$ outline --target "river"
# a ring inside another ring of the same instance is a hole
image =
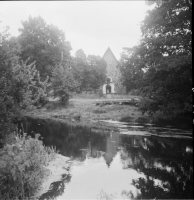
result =
[[[172,127],[161,127],[151,124],[134,124],[109,121],[105,121],[108,127],[115,127],[114,131],[106,128],[94,128],[79,126],[74,126],[51,120],[45,120],[28,118],[25,124],[25,130],[30,134],[33,132],[42,134],[44,144],[50,146],[56,146],[62,155],[70,157],[73,162],[69,175],[63,175],[60,181],[53,183],[51,189],[40,197],[40,199],[100,199],[167,199],[193,199],[193,141],[192,130],[179,129]]]

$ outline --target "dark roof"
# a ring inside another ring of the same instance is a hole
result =
[[[108,47],[102,58],[104,59],[104,56],[108,53],[112,54],[112,55],[116,60],[118,63],[119,63],[115,56],[110,48],[111,47]]]

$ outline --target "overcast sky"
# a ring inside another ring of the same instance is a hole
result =
[[[98,55],[102,57],[108,47],[111,48],[117,59],[120,59],[120,55],[123,47],[131,47],[137,44],[141,36],[140,23],[144,18],[148,8],[143,1],[133,0],[135,1],[15,1],[0,1],[0,20],[2,21],[1,25],[8,25],[10,28],[10,33],[16,36],[19,34],[18,29],[21,25],[21,21],[24,21],[28,19],[29,15],[34,16],[40,15],[49,24],[51,23],[57,26],[65,32],[66,38],[71,44],[72,48],[72,56],[79,48],[83,49],[86,54]]]

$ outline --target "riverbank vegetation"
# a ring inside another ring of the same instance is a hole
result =
[[[48,171],[45,167],[47,166],[49,162],[55,158],[57,152],[54,148],[50,147],[45,147],[42,142],[39,138],[40,134],[35,134],[35,138],[30,137],[25,134],[21,135],[17,134],[11,134],[6,137],[4,146],[0,151],[0,199],[28,199],[34,195],[40,188],[43,178],[47,175]]]
[[[182,128],[192,128],[192,122],[190,118],[185,118],[185,116],[180,116],[175,119],[170,117],[165,117],[161,114],[159,112],[152,116],[147,113],[142,114],[142,112],[139,108],[139,103],[131,104],[133,105],[122,104],[122,101],[126,102],[135,99],[141,99],[141,96],[133,95],[120,95],[114,96],[110,99],[96,95],[92,94],[82,95],[77,94],[70,98],[68,106],[63,106],[59,100],[51,101],[41,108],[27,113],[27,116],[35,118],[46,119],[53,119],[76,125],[93,126],[95,127],[99,125],[101,126],[104,120],[109,120],[125,122],[136,123],[148,123],[157,124],[161,126],[172,126]]]
[[[144,20],[141,25],[142,34],[142,38],[139,45],[135,46],[132,48],[124,48],[121,60],[121,69],[123,77],[123,83],[126,87],[128,91],[135,90],[139,90],[139,94],[143,96],[140,106],[140,108],[144,114],[146,112],[150,115],[160,115],[161,118],[172,121],[176,121],[177,118],[184,118],[192,124],[192,45],[192,23],[191,19],[192,11],[192,2],[189,0],[180,0],[176,1],[146,1],[150,4],[155,4],[154,8],[148,12]],[[180,123],[183,120],[179,120]]]

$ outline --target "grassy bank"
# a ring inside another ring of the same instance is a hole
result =
[[[70,123],[89,126],[94,125],[92,126],[97,126],[103,123],[99,120],[112,120],[125,122],[150,123],[161,125],[161,126],[170,125],[182,128],[190,128],[192,125],[192,117],[179,116],[175,118],[162,116],[160,113],[157,113],[152,117],[147,114],[142,115],[142,113],[139,109],[138,106],[130,105],[110,104],[112,105],[99,105],[100,102],[112,101],[112,102],[116,101],[120,101],[127,100],[135,98],[139,98],[139,96],[129,95],[121,95],[113,96],[110,98],[100,97],[96,95],[76,95],[69,101],[69,105],[65,107],[61,106],[60,102],[56,100],[57,101],[51,101],[46,105],[42,108],[26,114],[28,116],[37,118],[54,119]]]
[[[98,98],[100,97],[93,95],[89,96],[83,96],[79,95],[74,97],[75,98],[70,99],[68,107],[62,107],[58,101],[51,101],[44,107],[40,109],[27,114],[27,115],[44,118],[51,118],[58,119],[75,122],[79,122],[88,124],[92,124],[96,121],[103,120],[110,120],[125,121],[138,122],[139,120],[142,122],[148,122],[149,120],[147,115],[142,116],[141,111],[139,111],[138,107],[134,106],[124,105],[119,105],[117,104],[100,106],[95,104],[104,101],[118,100],[131,99],[137,96],[117,96],[110,99],[102,98]]]
[[[39,138],[39,134],[35,134],[35,138],[25,135],[11,134],[6,138],[4,146],[0,151],[0,199],[28,199],[34,195],[37,191],[42,183],[43,179],[47,175],[48,171],[46,167],[49,163],[51,161],[55,158],[56,154],[55,148],[45,147],[42,142]]]

